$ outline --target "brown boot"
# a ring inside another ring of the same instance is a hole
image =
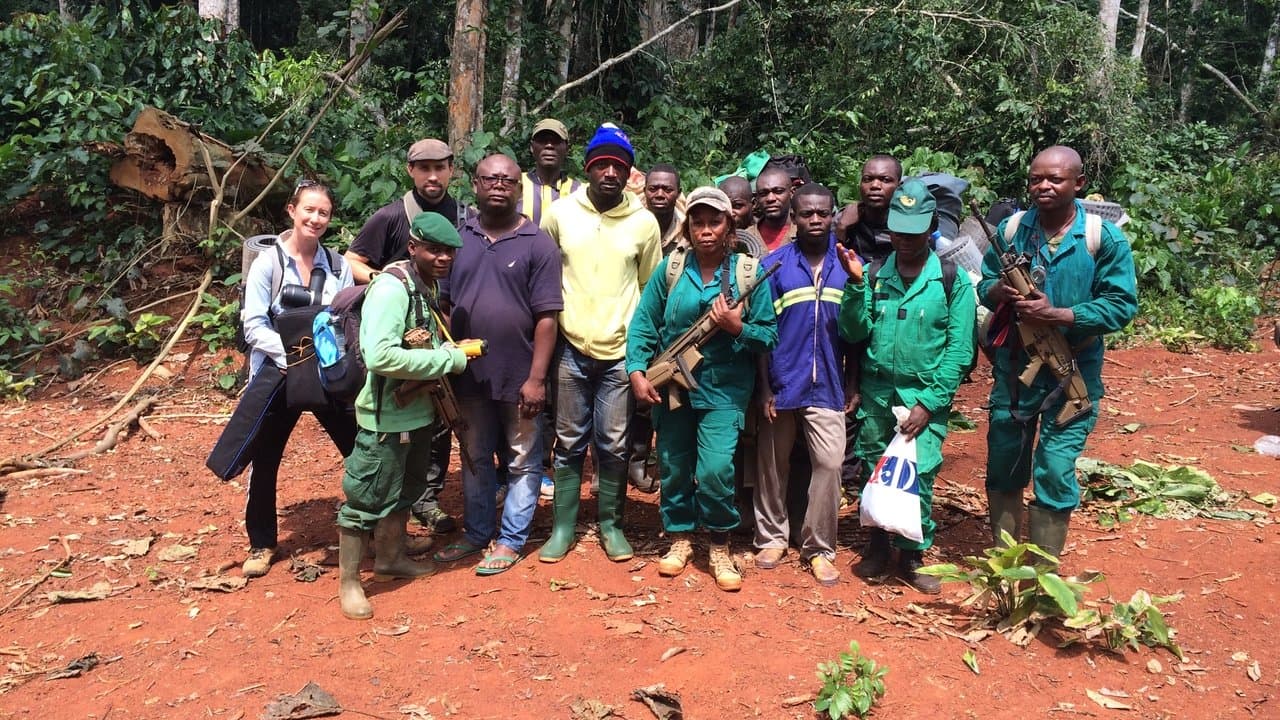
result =
[[[407,557],[405,546],[406,526],[409,514],[407,510],[393,513],[378,521],[374,533],[373,542],[375,551],[374,574],[373,581],[378,582],[385,582],[395,579],[409,579],[431,575],[436,572],[436,566],[429,561],[419,563],[411,560]]]
[[[692,556],[693,552],[692,544],[688,534],[672,534],[672,543],[670,549],[661,559],[659,563],[658,571],[661,576],[668,577],[677,576],[683,572]]]
[[[719,588],[725,591],[732,592],[740,590],[742,583],[742,577],[731,555],[728,544],[720,545],[711,544],[709,555],[709,566]]]
[[[358,620],[366,620],[372,617],[373,610],[364,593],[360,578],[359,568],[367,538],[365,533],[340,526],[339,531],[339,596],[341,612],[348,618]]]
[[[872,527],[870,531],[869,540],[863,551],[861,560],[853,568],[854,575],[867,580],[881,580],[890,573],[891,548],[888,534],[884,529]]]

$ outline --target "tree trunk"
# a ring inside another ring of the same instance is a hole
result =
[[[75,17],[70,8],[69,0],[59,0],[58,2],[59,18],[65,23],[70,23],[75,21]]]
[[[201,17],[220,20],[223,27],[222,35],[225,36],[239,27],[239,0],[198,0],[198,12]]]
[[[554,1],[561,43],[557,60],[558,81],[562,84],[568,80],[574,42],[574,0],[548,0],[549,7]]]
[[[368,10],[368,0],[354,0],[351,5],[349,19],[349,48],[348,57],[356,57],[360,52],[361,47],[368,39],[372,31],[372,27]],[[362,65],[351,75],[350,84],[358,84],[367,65]]]
[[[1186,123],[1189,117],[1189,107],[1194,88],[1194,82],[1197,71],[1200,52],[1196,38],[1198,23],[1197,17],[1202,6],[1204,0],[1191,0],[1189,11],[1186,20],[1188,29],[1187,36],[1187,51],[1184,55],[1185,63],[1179,95],[1179,122]]]
[[[516,126],[518,111],[518,99],[522,49],[523,0],[510,0],[510,6],[506,21],[506,30],[508,42],[504,58],[503,79],[500,97],[500,108],[503,119],[502,134],[506,135]]]
[[[448,141],[456,156],[460,155],[462,148],[474,132],[482,129],[486,40],[485,27],[488,3],[484,0],[457,0],[454,31],[451,50],[448,131]]]
[[[1277,51],[1277,46],[1280,42],[1280,7],[1276,8],[1267,38],[1260,72],[1259,87],[1264,88],[1271,82]]]
[[[1140,0],[1137,14],[1135,35],[1131,51],[1131,57],[1135,59],[1141,59],[1144,50],[1150,7],[1150,0]]]
[[[1100,0],[1098,16],[1102,31],[1102,35],[1104,56],[1108,62],[1114,57],[1116,49],[1116,41],[1118,20],[1120,7],[1120,0]]]

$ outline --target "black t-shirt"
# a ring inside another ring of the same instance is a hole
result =
[[[376,270],[381,270],[388,264],[408,257],[407,249],[410,228],[404,205],[403,197],[398,197],[392,202],[376,211],[362,227],[348,250],[367,258],[369,266]],[[413,199],[423,211],[439,213],[459,228],[464,220],[465,207],[460,205],[447,193],[439,204],[432,206],[417,192],[413,190]]]
[[[847,240],[862,259],[868,262],[878,260],[883,262],[892,251],[892,246],[887,225],[874,224],[867,216],[864,209],[859,205],[859,221],[848,230]]]

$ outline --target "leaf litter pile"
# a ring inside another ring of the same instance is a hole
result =
[[[1236,508],[1241,495],[1225,491],[1208,472],[1186,465],[1164,466],[1139,459],[1126,468],[1088,457],[1079,457],[1077,467],[1085,480],[1084,499],[1103,506],[1098,520],[1105,526],[1132,519],[1133,512],[1163,519],[1187,520],[1196,517],[1223,520],[1250,521],[1266,513]]]

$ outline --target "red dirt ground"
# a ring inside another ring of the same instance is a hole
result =
[[[1136,588],[1184,596],[1165,610],[1188,659],[1146,648],[1118,656],[1094,646],[1059,649],[1048,631],[1023,649],[996,635],[971,645],[959,638],[972,617],[956,584],[933,600],[900,585],[867,586],[846,571],[863,539],[854,510],[842,516],[839,564],[846,574],[837,588],[821,589],[792,560],[775,571],[749,571],[740,594],[720,593],[706,573],[705,555],[679,579],[659,578],[656,497],[632,493],[630,518],[639,558],[619,565],[607,561],[590,531],[562,564],[543,565],[530,556],[504,575],[480,579],[464,564],[415,582],[368,586],[376,615],[369,623],[345,620],[337,610],[333,517],[340,498],[340,458],[310,418],[294,434],[281,479],[282,557],[269,575],[231,593],[191,589],[202,575],[238,576],[245,549],[241,484],[219,482],[202,466],[232,402],[211,390],[213,357],[177,355],[170,380],[150,380],[163,397],[149,418],[160,439],[133,433],[113,451],[77,462],[84,474],[0,481],[0,606],[10,604],[64,558],[63,539],[71,552],[70,577],[49,577],[0,616],[0,718],[259,718],[268,703],[313,681],[332,694],[352,718],[565,718],[579,699],[599,699],[624,719],[653,717],[630,693],[659,681],[682,695],[686,718],[814,718],[815,668],[857,640],[865,653],[891,669],[875,717],[1014,718],[1081,715],[1153,718],[1279,718],[1276,568],[1280,563],[1274,510],[1251,522],[1140,519],[1104,529],[1090,507],[1077,512],[1065,562],[1068,570],[1101,569],[1108,577],[1089,596],[1127,599]],[[1261,353],[1176,355],[1150,347],[1111,352],[1106,372],[1109,392],[1086,454],[1122,465],[1141,459],[1206,468],[1227,489],[1242,494],[1241,508],[1268,511],[1247,496],[1279,491],[1276,459],[1233,449],[1280,430],[1280,353],[1268,343]],[[939,488],[941,530],[931,560],[954,561],[979,550],[988,536],[980,483],[985,453],[983,404],[990,382],[983,369],[961,390],[958,406],[979,431],[950,435]],[[1,407],[0,454],[30,454],[99,417],[140,372],[126,363],[77,393],[56,384],[40,399]],[[51,603],[50,591],[85,589],[109,582],[110,597],[90,602]],[[103,663],[77,677],[51,680],[46,675],[94,652]],[[313,583],[299,582],[290,572],[290,556],[321,563],[326,571]],[[1104,689],[1126,692],[1129,711],[1103,709],[1085,694]],[[117,541],[155,538],[145,556],[128,558]],[[537,515],[531,551],[547,536],[551,509],[543,505]],[[462,509],[455,465],[444,505],[456,514]],[[176,544],[193,548],[190,560],[161,559]],[[982,674],[973,674],[960,659],[972,647]],[[99,431],[65,452],[90,446]],[[595,517],[587,500],[583,531]]]

